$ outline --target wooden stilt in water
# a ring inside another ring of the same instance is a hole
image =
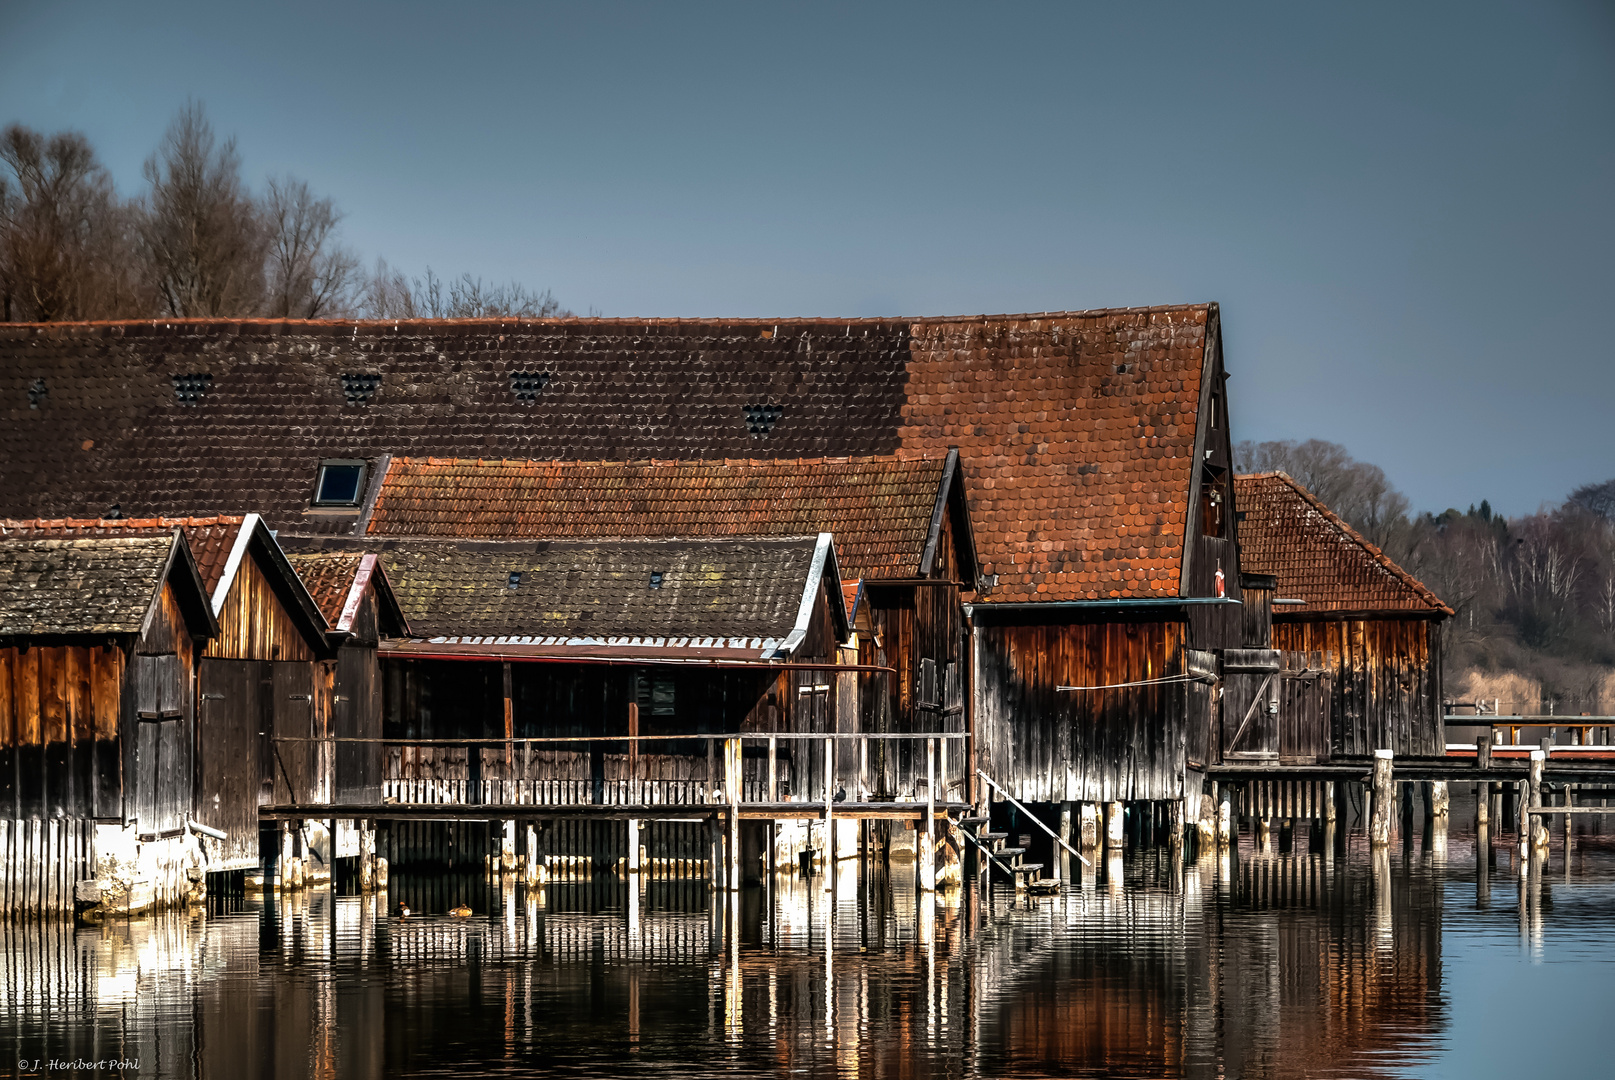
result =
[[[1545,750],[1536,750],[1531,752],[1528,786],[1528,805],[1533,809],[1542,807],[1542,780],[1547,755]],[[1549,845],[1549,831],[1541,815],[1533,815],[1527,814],[1528,833],[1533,847],[1544,851]]]
[[[1123,802],[1114,801],[1106,804],[1106,832],[1107,846],[1113,850],[1120,850],[1124,844],[1125,824],[1125,808]]]
[[[1429,786],[1430,806],[1430,811],[1433,818],[1444,819],[1449,816],[1450,806],[1450,795],[1448,783],[1444,781],[1432,781]]]
[[[1170,802],[1168,809],[1169,820],[1168,827],[1168,845],[1171,850],[1180,852],[1185,842],[1186,822],[1186,799],[1181,798]]]
[[[1070,854],[1058,844],[1054,846],[1054,857],[1053,862],[1056,880],[1067,883],[1071,878]],[[1059,837],[1067,843],[1072,842],[1072,802],[1062,801],[1060,805]]]
[[[1100,835],[1097,804],[1090,802],[1082,802],[1079,809],[1080,846],[1081,850],[1092,850],[1098,848],[1100,841]]]
[[[1391,834],[1391,823],[1394,805],[1393,753],[1389,748],[1375,751],[1373,775],[1373,807],[1370,825],[1370,845],[1377,847],[1388,845]]]
[[[1233,791],[1230,785],[1219,785],[1217,812],[1217,843],[1219,848],[1228,847],[1237,843],[1237,830],[1234,816]]]

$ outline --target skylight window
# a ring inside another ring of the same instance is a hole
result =
[[[373,398],[382,380],[382,375],[375,373],[341,373],[340,378],[346,404],[355,406],[366,404]]]
[[[521,583],[523,575],[522,571],[517,571],[513,570],[508,572],[508,582],[507,587],[511,589],[517,589]]]
[[[782,415],[782,406],[775,404],[747,404],[742,407],[748,432],[755,437],[767,436]]]
[[[177,401],[181,406],[195,406],[209,389],[212,376],[208,373],[172,374],[171,379]]]
[[[654,571],[650,573],[649,584],[649,588],[654,590],[662,588],[663,579],[664,575],[662,571]]]
[[[318,507],[358,507],[362,493],[366,464],[363,460],[332,459],[324,461],[320,464],[316,485],[314,505]]]
[[[547,385],[553,375],[547,371],[534,372],[527,371],[525,372],[512,372],[510,378],[512,392],[519,401],[534,401]]]
[[[31,409],[37,409],[44,403],[48,396],[48,387],[45,379],[41,377],[35,379],[28,390],[28,397]]]

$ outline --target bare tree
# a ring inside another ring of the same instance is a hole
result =
[[[116,195],[111,178],[81,132],[62,132],[48,137],[20,125],[10,125],[0,135],[0,157],[13,176],[0,179],[0,317],[41,321],[116,317],[140,314],[142,306],[133,274],[131,215]]]
[[[447,282],[427,267],[424,278],[411,279],[379,259],[366,284],[363,307],[365,315],[372,318],[537,318],[570,316],[571,312],[561,307],[550,291],[536,292],[515,281],[499,284],[485,284],[481,278],[466,273]]]
[[[352,310],[360,274],[357,256],[336,242],[334,231],[341,217],[330,198],[315,198],[306,182],[288,177],[268,180],[262,211],[269,234],[266,313],[272,316],[310,319],[346,315]]]
[[[1615,478],[1601,483],[1585,485],[1575,490],[1568,498],[1569,503],[1609,521],[1615,522]]]
[[[257,313],[264,306],[266,230],[255,205],[240,179],[240,160],[233,137],[219,144],[201,103],[190,101],[179,111],[167,131],[158,151],[145,162],[143,173],[150,186],[139,230],[149,277],[166,313],[179,317],[245,316]]]
[[[1414,543],[1409,501],[1392,486],[1381,467],[1354,459],[1343,445],[1315,439],[1305,441],[1240,442],[1235,449],[1236,470],[1240,472],[1283,471],[1290,475],[1372,542],[1394,558],[1401,559],[1410,554]]]

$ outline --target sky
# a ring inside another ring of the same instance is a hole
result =
[[[201,99],[218,131],[235,135],[249,181],[290,172],[338,203],[348,245],[407,271],[521,280],[577,311],[616,316],[903,316],[1022,312],[1213,301],[1221,305],[1235,439],[1331,439],[1382,468],[1422,511],[1489,501],[1506,514],[1530,513],[1615,470],[1615,3],[1315,4],[350,4],[0,3],[0,122],[85,132],[126,194],[141,193],[140,167],[185,99]]]

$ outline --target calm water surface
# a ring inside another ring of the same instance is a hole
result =
[[[820,879],[710,903],[700,884],[653,881],[635,891],[611,876],[527,890],[395,875],[390,898],[333,897],[328,890],[185,917],[138,920],[95,929],[9,927],[0,1000],[0,1070],[66,1076],[48,1061],[139,1060],[124,1075],[190,1077],[575,1076],[1101,1076],[1611,1076],[1610,1034],[1615,1028],[1615,836],[1580,835],[1567,863],[1558,838],[1547,862],[1524,886],[1506,840],[1478,865],[1471,807],[1457,798],[1448,834],[1414,835],[1376,860],[1353,833],[1341,853],[1313,854],[1306,829],[1264,853],[1246,837],[1236,857],[1206,857],[1177,869],[1161,850],[1131,851],[1060,896],[1017,903],[1011,892],[968,890],[923,901],[903,868],[861,879],[849,862],[828,894]],[[423,908],[470,900],[477,917],[388,917],[401,895]]]

